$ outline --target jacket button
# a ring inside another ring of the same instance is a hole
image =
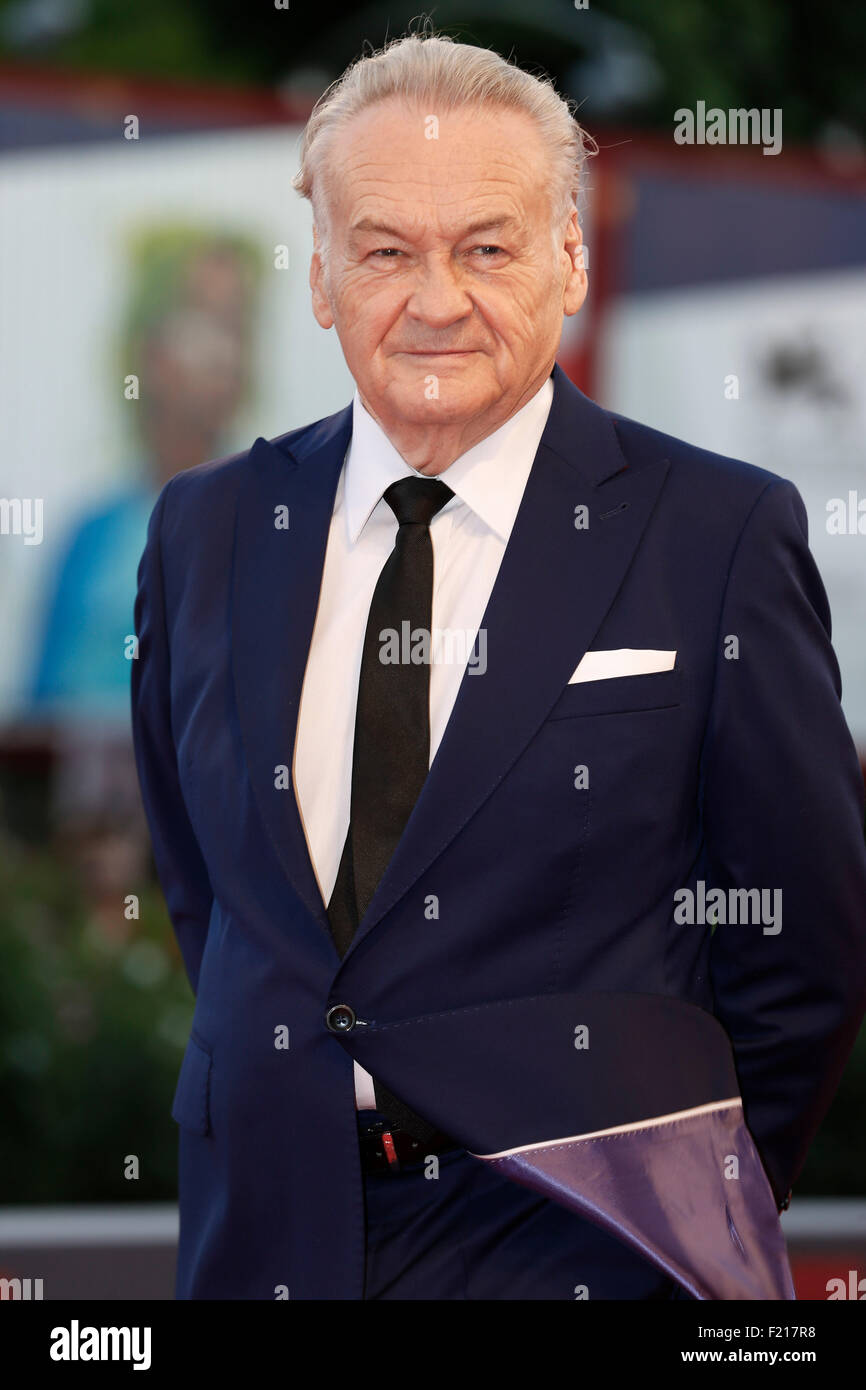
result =
[[[351,1031],[356,1022],[356,1017],[352,1008],[346,1004],[337,1004],[328,1009],[325,1016],[325,1024],[331,1032],[342,1034]]]

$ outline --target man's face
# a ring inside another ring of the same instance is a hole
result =
[[[314,312],[323,328],[335,325],[347,363],[368,409],[383,423],[458,425],[492,410],[506,418],[548,374],[560,340],[563,314],[577,313],[586,292],[586,273],[574,263],[581,240],[576,215],[556,230],[552,220],[550,158],[533,120],[522,113],[474,107],[442,114],[435,140],[429,115],[391,98],[367,110],[330,144],[329,234],[323,260],[318,239],[311,268]]]

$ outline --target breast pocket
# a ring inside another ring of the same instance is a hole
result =
[[[181,1066],[171,1111],[172,1118],[182,1127],[200,1135],[207,1135],[210,1131],[210,1082],[212,1066],[212,1055],[202,1042],[190,1035]]]
[[[548,720],[582,716],[640,712],[676,707],[682,702],[682,672],[678,668],[673,670],[623,676],[577,683],[566,686],[550,712]]]

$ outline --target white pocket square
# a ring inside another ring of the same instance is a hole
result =
[[[626,676],[673,670],[677,652],[649,649],[626,649],[587,651],[570,678],[569,684]]]

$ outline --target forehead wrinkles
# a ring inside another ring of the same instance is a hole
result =
[[[335,205],[349,227],[362,218],[385,222],[408,233],[414,228],[428,228],[432,216],[443,231],[458,235],[463,227],[484,217],[513,219],[517,227],[526,226],[529,199],[543,191],[535,183],[535,175],[517,168],[506,160],[472,163],[455,162],[447,167],[419,167],[418,161],[359,159],[344,167],[335,180]]]
[[[423,142],[418,149],[382,152],[370,148],[366,140],[361,146],[349,147],[334,162],[333,172],[340,186],[349,181],[354,183],[369,180],[379,183],[415,183],[420,186],[449,188],[456,184],[476,186],[485,182],[503,183],[519,188],[529,188],[542,177],[536,164],[526,156],[494,144],[474,146],[468,150],[443,151],[435,141]]]

